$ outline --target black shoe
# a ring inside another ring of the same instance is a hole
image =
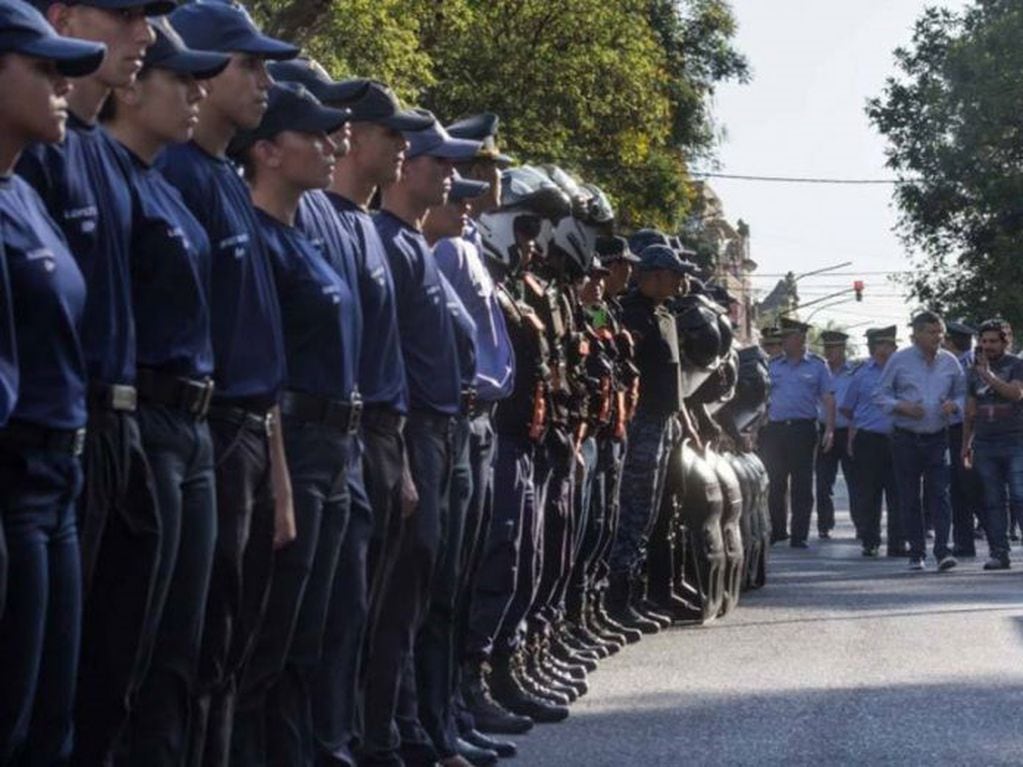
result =
[[[462,738],[456,738],[455,747],[458,755],[469,762],[476,767],[490,767],[498,763],[499,755],[496,751],[482,748]]]
[[[648,599],[644,599],[633,607],[644,617],[657,623],[662,629],[670,627],[674,622],[670,616],[661,612],[655,604]]]
[[[585,667],[564,661],[551,653],[547,652],[541,657],[540,661],[545,671],[549,671],[553,673],[559,678],[564,678],[571,681],[582,682],[586,681],[588,673]]]
[[[578,694],[571,688],[554,686],[556,685],[537,670],[536,666],[527,660],[524,664],[518,666],[513,672],[523,689],[538,698],[556,705],[567,705],[578,698]]]
[[[830,540],[831,538],[830,532],[826,530],[822,530],[824,531],[819,531],[818,536],[819,540]]]
[[[461,738],[467,742],[480,748],[487,749],[495,752],[499,757],[504,758],[514,757],[517,753],[517,747],[513,742],[491,738],[477,730],[470,730],[461,735]]]
[[[532,728],[533,723],[529,718],[515,714],[507,710],[493,699],[486,678],[489,667],[485,665],[481,667],[466,666],[463,671],[461,691],[465,705],[474,718],[477,728],[486,732],[505,734],[523,734]]]
[[[983,568],[985,571],[1006,570],[1011,568],[1010,560],[1006,557],[991,557],[984,563]]]
[[[879,547],[875,545],[869,546],[863,546],[862,551],[862,556],[867,557],[875,558],[879,556]]]
[[[532,662],[535,664],[533,669],[535,678],[542,680],[544,684],[554,691],[560,692],[569,698],[571,703],[588,692],[588,683],[585,677],[585,670],[581,669],[583,674],[582,678],[577,678],[548,661],[545,664],[544,659],[538,659]]]
[[[508,668],[504,665],[496,667],[491,681],[492,693],[495,698],[503,707],[516,714],[527,717],[537,723],[553,723],[562,721],[569,716],[569,708],[548,703],[532,695],[522,687]]]
[[[808,543],[804,540],[796,540],[794,539],[790,541],[790,547],[796,549],[808,549]]]
[[[910,555],[906,544],[888,545],[885,556],[893,558],[906,558]]]
[[[588,673],[596,670],[598,664],[596,658],[583,652],[577,651],[556,639],[551,644],[550,653],[557,659],[573,665],[582,666]]]

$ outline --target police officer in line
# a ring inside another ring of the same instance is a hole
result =
[[[205,418],[212,393],[213,356],[208,298],[211,249],[205,231],[153,163],[164,146],[191,138],[193,109],[205,94],[199,82],[219,74],[229,64],[227,55],[188,50],[165,17],[151,22],[157,41],[147,50],[140,74],[132,84],[113,90],[101,113],[102,124],[121,150],[124,179],[131,190],[130,260],[137,342],[138,419],[143,445],[152,470],[162,530],[159,566],[154,586],[154,612],[158,622],[151,664],[141,687],[125,739],[127,764],[182,764],[187,750],[187,728],[204,614],[217,531],[212,439]]]
[[[4,280],[3,425],[0,431],[0,518],[10,553],[10,591],[0,627],[0,763],[66,764],[71,754],[73,730],[73,695],[82,608],[81,565],[74,507],[83,483],[81,457],[85,438],[87,369],[80,341],[86,300],[86,284],[65,240],[37,193],[22,179],[12,174],[27,141],[58,142],[65,136],[65,98],[71,89],[69,78],[85,76],[99,68],[105,52],[102,45],[59,37],[37,10],[19,0],[0,0],[0,64],[5,80],[0,102],[0,132],[10,140],[0,163],[0,253],[10,280]]]
[[[892,419],[875,401],[875,396],[885,365],[896,349],[896,326],[868,329],[865,334],[870,357],[854,370],[839,404],[839,410],[849,423],[847,451],[854,465],[855,490],[851,512],[862,546],[863,557],[878,557],[881,542],[882,501],[887,509],[887,541],[886,552],[889,557],[906,557],[906,552],[898,490],[891,447]]]
[[[637,410],[628,429],[628,444],[621,482],[619,527],[609,556],[610,582],[607,607],[613,619],[627,627],[636,627],[641,615],[636,613],[634,604],[642,603],[641,580],[644,563],[645,536],[660,508],[667,470],[671,433],[671,419],[683,408],[683,400],[678,333],[674,316],[666,308],[665,303],[678,295],[693,268],[667,245],[652,244],[641,252],[635,289],[622,299],[623,323],[636,342],[635,362],[640,372]],[[650,626],[650,620],[640,625]]]
[[[240,4],[212,2],[187,4],[170,15],[171,23],[190,48],[229,54],[227,69],[206,82],[207,97],[198,106],[198,120],[191,142],[169,146],[158,158],[157,165],[205,230],[211,244],[210,296],[215,392],[207,414],[214,447],[217,496],[217,541],[206,609],[198,682],[193,694],[189,764],[228,764],[237,683],[255,645],[270,587],[274,551],[294,539],[294,518],[278,401],[285,382],[285,356],[279,304],[270,260],[248,189],[225,150],[238,132],[257,128],[265,111],[271,82],[265,62],[296,57],[297,47],[263,35]]]
[[[806,336],[809,325],[787,318],[781,318],[782,353],[771,360],[769,367],[771,386],[768,421],[760,436],[761,454],[770,476],[769,506],[772,520],[772,542],[788,540],[793,548],[806,548],[813,501],[813,481],[814,461],[818,448],[825,453],[833,448],[834,436],[835,402],[831,378],[827,364],[822,358],[807,351]],[[823,408],[823,429],[818,433],[818,407]],[[786,508],[788,498],[791,498],[791,529]]]
[[[856,484],[853,476],[854,468],[847,449],[849,438],[849,421],[840,410],[836,410],[833,443],[832,448],[826,452],[819,448],[816,458],[816,494],[818,534],[821,539],[828,539],[835,524],[835,512],[833,499],[834,487],[840,465],[850,498],[850,508],[856,508],[855,494]],[[831,375],[835,403],[841,403],[856,367],[846,358],[847,334],[834,330],[823,330],[820,335],[826,361]],[[818,418],[822,441],[826,424],[824,411],[820,408]]]
[[[448,521],[453,420],[472,398],[464,387],[459,342],[441,275],[421,229],[429,208],[444,203],[454,170],[454,161],[475,156],[479,142],[451,138],[435,119],[430,127],[405,134],[409,144],[400,178],[382,189],[382,207],[375,220],[394,279],[400,337],[409,391],[410,411],[405,433],[411,472],[419,502],[409,520],[396,566],[402,575],[391,582],[371,654],[366,706],[365,760],[370,764],[391,761],[399,751],[406,762],[416,763],[459,759],[442,726],[445,712],[436,708],[449,684],[443,673],[450,665],[442,655],[450,650],[451,614],[444,610],[441,594],[434,604],[434,590],[446,587],[432,580],[433,569],[452,541],[443,537]],[[402,649],[396,668],[379,668],[372,656],[394,642]]]
[[[983,510],[981,485],[975,469],[965,466],[962,459],[963,429],[963,414],[955,414],[949,418],[948,433],[950,469],[949,476],[949,490],[952,513],[953,554],[958,557],[976,557],[975,524],[983,527],[986,516]],[[977,333],[974,327],[961,321],[949,321],[942,347],[955,355],[964,371],[973,369],[975,357],[973,342]]]
[[[84,613],[77,689],[75,759],[87,763],[110,759],[116,737],[123,728],[148,663],[158,619],[151,596],[158,565],[161,535],[153,482],[136,421],[136,339],[130,275],[131,200],[114,143],[96,123],[101,106],[112,89],[133,83],[146,50],[155,38],[146,18],[169,12],[175,5],[169,0],[90,0],[69,5],[43,0],[40,4],[56,30],[106,44],[109,50],[101,66],[81,80],[68,96],[69,124],[63,143],[30,147],[23,155],[16,171],[36,189],[62,230],[87,282],[87,298],[81,338],[88,371],[89,423],[84,457],[85,485],[79,508],[79,530],[82,552]]]

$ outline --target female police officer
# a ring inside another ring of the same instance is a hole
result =
[[[138,415],[143,445],[153,473],[162,528],[160,559],[154,589],[154,616],[158,622],[152,659],[132,714],[128,740],[128,763],[154,765],[183,763],[191,694],[194,689],[204,611],[216,536],[215,492],[212,441],[205,417],[212,392],[213,355],[210,335],[209,286],[210,247],[206,232],[153,163],[164,146],[189,140],[196,118],[197,104],[205,95],[198,81],[215,76],[228,65],[228,55],[188,50],[165,18],[151,22],[157,39],[147,50],[141,72],[132,84],[114,90],[99,117],[120,148],[132,199],[130,261],[137,344],[137,386],[140,402]]]
[[[57,142],[64,136],[70,78],[94,71],[102,61],[104,46],[59,38],[36,10],[18,0],[0,0],[0,73],[4,81],[0,104],[0,229],[13,294],[12,311],[20,378],[19,397],[6,427],[0,430],[0,514],[9,549],[12,587],[0,628],[0,764],[6,764],[26,753],[42,765],[68,758],[71,746],[71,716],[81,613],[80,564],[74,504],[82,483],[80,460],[85,424],[85,367],[78,334],[85,300],[84,281],[64,239],[34,191],[12,172],[20,153],[31,141]]]

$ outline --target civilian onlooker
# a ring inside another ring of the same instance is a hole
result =
[[[894,416],[893,450],[906,536],[910,546],[910,570],[923,570],[926,551],[925,530],[922,496],[927,498],[934,525],[934,554],[940,570],[949,570],[958,564],[949,547],[951,515],[948,484],[947,435],[949,420],[964,408],[965,380],[961,366],[952,353],[940,348],[945,329],[942,317],[925,310],[913,318],[912,347],[897,351],[889,360],[875,396],[877,403]]]
[[[1023,510],[1023,385],[1023,360],[1008,352],[1009,338],[1000,320],[989,320],[980,327],[980,346],[969,374],[962,448],[962,463],[974,466],[981,485],[984,508],[984,524],[991,556],[984,566],[985,570],[1009,569],[1008,518],[1006,512],[1006,487],[1013,520],[1018,520]]]

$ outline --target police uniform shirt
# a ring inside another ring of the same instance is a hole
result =
[[[982,441],[1004,437],[1018,438],[1023,435],[1023,402],[1007,400],[980,377],[975,367],[970,367],[968,374],[968,394],[976,399],[977,411],[974,421],[975,440]],[[998,359],[988,363],[991,371],[996,377],[1005,382],[1023,382],[1023,360],[1010,353],[1005,353]]]
[[[461,384],[463,388],[474,387],[477,376],[478,357],[477,352],[477,327],[475,322],[469,314],[460,298],[441,271],[439,277],[444,293],[447,308],[451,314],[461,377]]]
[[[354,255],[357,278],[356,284],[362,312],[363,338],[358,377],[360,393],[365,403],[384,406],[404,414],[408,408],[408,386],[399,332],[394,283],[385,248],[372,218],[367,212],[350,200],[328,192],[327,197],[342,223],[351,232],[355,245]]]
[[[214,369],[208,290],[210,274],[210,246],[206,233],[184,203],[177,189],[170,185],[157,169],[148,165],[122,146],[133,198],[133,217],[131,243],[131,271],[137,338],[138,366],[192,379],[202,379],[212,376]]]
[[[636,344],[634,361],[640,372],[638,411],[661,415],[669,415],[680,411],[684,398],[681,385],[680,357],[676,319],[663,305],[657,305],[636,290],[625,297],[621,304],[623,325],[633,334]]]
[[[66,241],[35,192],[24,180],[17,177],[0,178],[0,224],[10,283],[20,386],[18,397],[10,418],[54,429],[76,429],[85,425],[86,367],[80,344],[79,331],[86,305],[85,283],[77,263],[70,253]]]
[[[831,376],[832,387],[831,391],[835,398],[836,406],[843,401],[857,367],[847,360],[838,370],[833,372],[828,365],[828,371]],[[850,420],[836,408],[834,429],[844,429],[850,427]],[[817,413],[820,424],[825,424],[825,416],[823,408],[818,404]]]
[[[408,382],[411,408],[427,409],[448,415],[455,415],[460,411],[461,374],[453,326],[454,321],[448,308],[440,274],[429,246],[423,235],[387,211],[382,211],[373,217],[386,251],[394,282],[397,305],[399,329]]]
[[[475,382],[478,398],[492,402],[510,396],[514,383],[514,358],[503,313],[498,305],[493,281],[482,261],[478,249],[471,239],[473,230],[467,230],[466,236],[441,239],[434,247],[434,254],[438,267],[453,289],[476,326],[477,368]]]
[[[33,145],[23,152],[16,171],[38,191],[52,217],[62,229],[71,252],[78,263],[87,287],[87,299],[81,334],[81,341],[90,379],[105,384],[131,384],[135,381],[136,345],[129,260],[129,242],[131,227],[131,193],[126,181],[126,169],[113,141],[100,127],[87,124],[70,114],[65,139],[61,144]]]
[[[355,384],[355,376],[358,368],[356,328],[352,318],[355,307],[352,291],[305,235],[293,227],[281,223],[261,210],[257,210],[261,233],[271,260],[282,314],[287,367],[287,384],[289,389],[334,399],[350,400]]]
[[[889,435],[893,427],[892,417],[875,402],[875,396],[883,373],[884,367],[871,358],[858,367],[852,375],[842,397],[838,402],[839,408],[852,414],[849,420],[854,429]]]
[[[215,364],[214,378],[218,398],[244,399],[259,407],[269,407],[275,403],[286,374],[280,312],[270,264],[259,234],[259,227],[248,189],[232,163],[225,159],[211,156],[193,142],[168,147],[158,158],[157,166],[169,182],[177,188],[187,206],[206,231],[212,249],[210,289],[211,332]]]
[[[18,387],[18,373],[14,321],[12,311],[12,294],[10,288],[2,231],[0,231],[0,428],[5,424],[16,402]]]
[[[822,396],[832,391],[831,377],[826,363],[819,357],[806,353],[793,365],[784,354],[774,358],[769,362],[769,371],[771,379],[771,391],[769,405],[769,420],[773,422],[780,421],[817,419],[818,404]]]

